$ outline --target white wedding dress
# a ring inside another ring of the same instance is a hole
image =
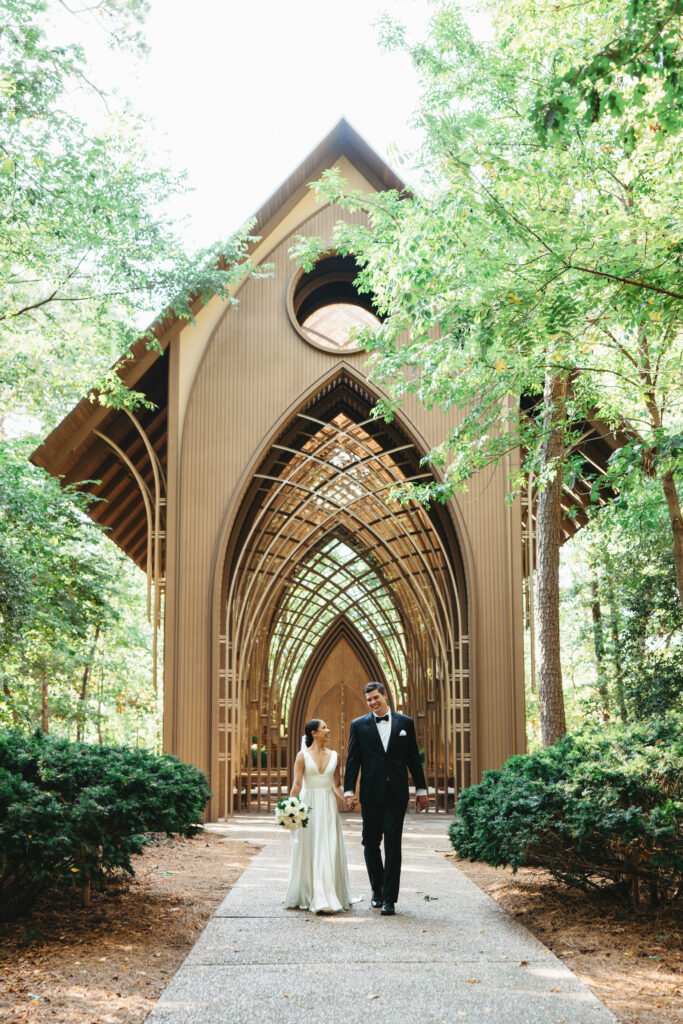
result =
[[[330,913],[348,909],[351,902],[346,853],[340,818],[332,785],[338,758],[337,752],[332,750],[326,770],[321,773],[311,755],[304,749],[305,771],[300,797],[311,809],[308,825],[292,833],[291,861],[288,886],[284,901],[284,907],[306,909],[316,913]]]

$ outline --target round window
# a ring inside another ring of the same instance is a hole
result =
[[[361,349],[352,333],[352,328],[375,327],[381,322],[375,311],[372,296],[358,293],[353,283],[358,274],[357,264],[351,256],[326,255],[319,260],[311,272],[301,273],[294,278],[289,304],[290,317],[299,334],[312,345],[333,352],[353,352]]]

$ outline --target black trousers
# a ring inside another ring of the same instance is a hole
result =
[[[366,865],[373,894],[385,902],[397,903],[399,891],[401,867],[401,844],[404,819],[407,808],[407,800],[394,797],[389,790],[383,801],[373,802],[365,800],[362,804],[362,840]],[[380,849],[382,838],[384,842],[384,862]]]

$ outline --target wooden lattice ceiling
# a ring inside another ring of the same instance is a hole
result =
[[[424,639],[434,647],[445,636],[464,613],[457,610],[457,585],[445,546],[428,513],[418,505],[403,506],[388,500],[392,486],[408,479],[424,479],[426,475],[417,468],[417,455],[410,441],[384,447],[370,432],[376,421],[356,422],[340,411],[327,422],[304,412],[298,419],[304,438],[300,445],[274,444],[274,459],[256,477],[258,485],[250,503],[250,524],[236,557],[229,600],[241,609],[235,619],[242,672],[250,671],[259,632],[265,629],[270,638],[269,657],[281,677],[276,682],[283,694],[291,693],[306,658],[335,615],[346,614],[371,644],[399,689],[405,685],[405,642],[415,623],[425,623]],[[443,662],[444,653],[431,652]],[[414,636],[414,649],[421,649]]]

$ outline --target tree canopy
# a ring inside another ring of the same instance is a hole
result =
[[[370,225],[338,225],[337,244],[342,251],[354,253],[360,265],[359,286],[373,292],[384,323],[363,338],[375,355],[372,374],[391,394],[379,411],[387,414],[409,392],[425,404],[462,410],[460,424],[428,456],[444,473],[440,483],[405,488],[404,496],[439,501],[465,486],[474,472],[514,451],[523,453],[509,484],[513,495],[533,472],[538,495],[540,585],[539,608],[550,616],[540,643],[553,636],[540,667],[554,661],[551,691],[559,686],[557,579],[560,483],[576,472],[577,425],[589,414],[626,431],[630,442],[611,468],[612,485],[623,489],[643,474],[659,478],[668,511],[679,598],[683,606],[683,526],[678,488],[683,448],[682,422],[683,292],[681,285],[681,96],[678,83],[682,14],[677,3],[612,5],[605,0],[540,10],[531,0],[491,0],[483,5],[492,23],[491,39],[476,39],[458,3],[442,0],[434,5],[428,39],[411,44],[402,25],[386,17],[383,28],[384,45],[408,50],[422,83],[422,105],[414,117],[425,139],[419,158],[420,184],[408,195],[390,193],[368,196],[348,191],[336,170],[315,185],[320,195],[368,211]],[[314,259],[321,240],[301,239],[293,254],[305,262]],[[549,738],[564,731],[558,707]],[[540,412],[528,417],[529,404]]]
[[[125,100],[103,91],[83,47],[56,42],[54,16],[83,20],[106,34],[108,46],[121,48],[131,59],[144,49],[145,0],[104,0],[72,10],[58,0],[0,0],[0,684],[3,690],[0,723],[49,730],[52,724],[81,738],[117,741],[127,738],[158,746],[160,696],[153,691],[151,667],[151,629],[145,628],[141,575],[88,519],[86,502],[76,489],[64,488],[27,462],[33,443],[28,430],[48,431],[83,394],[104,404],[135,405],[146,397],[128,391],[113,366],[142,336],[150,347],[159,343],[145,326],[155,314],[190,319],[198,306],[216,294],[231,303],[231,286],[248,274],[269,272],[253,266],[248,258],[249,226],[204,251],[188,255],[166,213],[167,199],[186,190],[186,180],[167,171],[148,151],[145,120],[130,110]],[[9,427],[23,436],[13,441]]]
[[[0,0],[0,40],[0,407],[41,413],[43,424],[58,417],[78,398],[95,386],[113,401],[131,400],[108,368],[142,333],[141,325],[163,310],[189,319],[195,300],[205,301],[215,294],[228,298],[231,284],[254,269],[247,258],[248,227],[200,253],[187,254],[165,215],[165,202],[186,187],[184,180],[153,161],[146,146],[144,121],[94,84],[83,48],[53,44],[48,34],[48,17],[56,5],[54,0]],[[114,44],[131,49],[141,43],[136,28],[147,7],[138,0],[106,0],[78,13],[96,17]],[[90,116],[83,95],[100,105],[99,117]]]

